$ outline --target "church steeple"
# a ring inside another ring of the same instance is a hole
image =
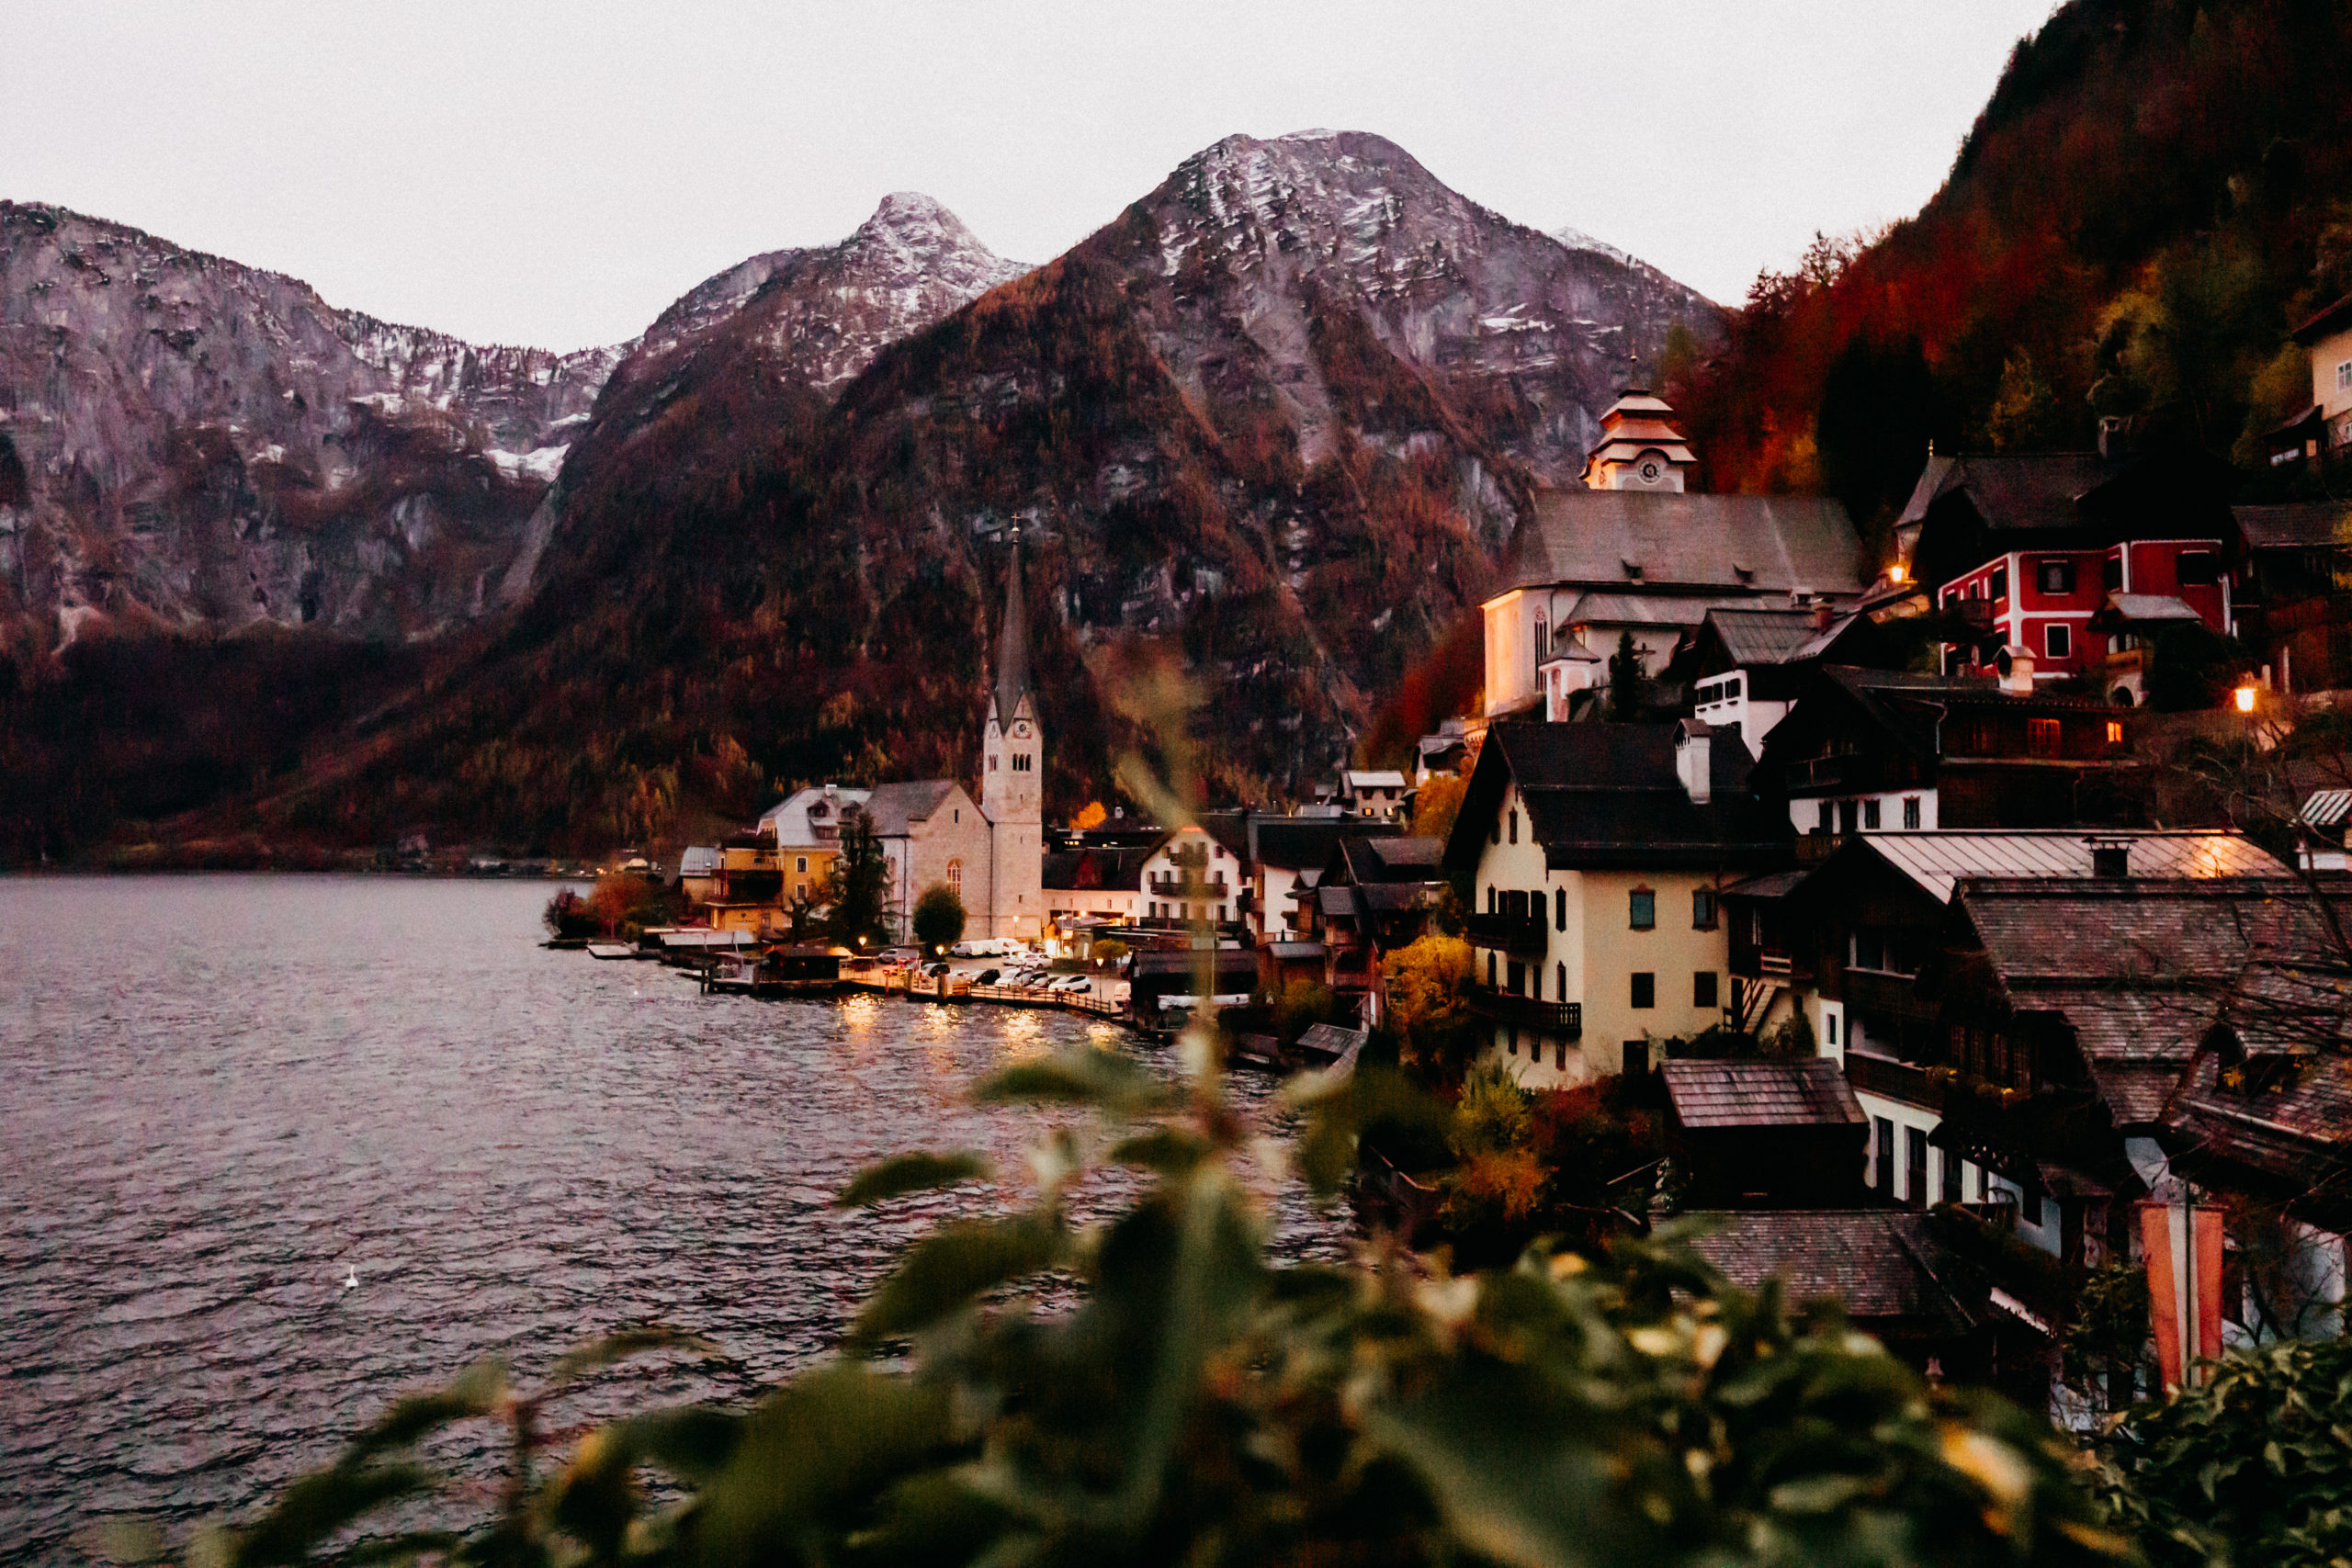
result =
[[[980,807],[989,825],[993,855],[991,935],[1034,941],[1043,934],[1044,905],[1041,882],[1043,734],[1027,647],[1027,614],[1016,532],[1009,568],[1005,607],[984,735]]]
[[[1027,636],[1027,617],[1019,548],[1018,530],[1013,531],[1005,611],[997,650],[993,714],[1000,726],[1009,728],[1023,697],[1029,698],[1030,715],[1034,720],[1037,710],[1031,679]]]

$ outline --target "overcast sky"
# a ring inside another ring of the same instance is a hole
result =
[[[0,96],[0,197],[56,202],[312,283],[331,302],[482,340],[570,348],[628,338],[699,279],[755,252],[838,240],[892,189],[923,190],[949,205],[998,253],[1035,263],[1065,250],[1220,136],[1328,127],[1385,133],[1464,194],[1538,228],[1572,224],[1634,253],[1720,300],[1736,302],[1760,265],[1787,266],[1815,230],[1840,232],[1911,213],[1936,189],[2015,41],[2048,16],[2051,0],[1550,0],[1521,5],[940,0],[825,5],[396,0],[119,4],[100,0],[0,0],[8,65]]]

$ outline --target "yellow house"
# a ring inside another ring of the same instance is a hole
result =
[[[1723,1021],[1730,1000],[1728,946],[1719,908],[1722,886],[1787,859],[1792,829],[1747,790],[1751,760],[1745,746],[1693,719],[1669,725],[1498,723],[1489,728],[1444,857],[1447,874],[1470,886],[1475,1008],[1492,1030],[1488,1052],[1530,1088],[1561,1087],[1657,1064],[1668,1039],[1692,1037]]]

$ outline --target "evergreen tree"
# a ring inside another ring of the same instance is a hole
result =
[[[832,869],[831,907],[828,931],[834,941],[852,945],[881,934],[887,863],[868,813],[855,807],[842,814],[839,853]]]
[[[1639,655],[1630,631],[1622,632],[1616,651],[1610,657],[1608,667],[1608,716],[1615,722],[1633,722],[1639,718],[1643,706],[1642,688],[1644,674]]]

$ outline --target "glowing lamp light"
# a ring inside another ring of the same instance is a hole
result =
[[[1891,584],[1900,585],[1905,581],[1906,570],[1900,562],[1890,565],[1887,570],[1887,578]]]
[[[2234,704],[2238,713],[2250,715],[2254,712],[2257,687],[2249,683],[2235,688],[2233,694]]]

